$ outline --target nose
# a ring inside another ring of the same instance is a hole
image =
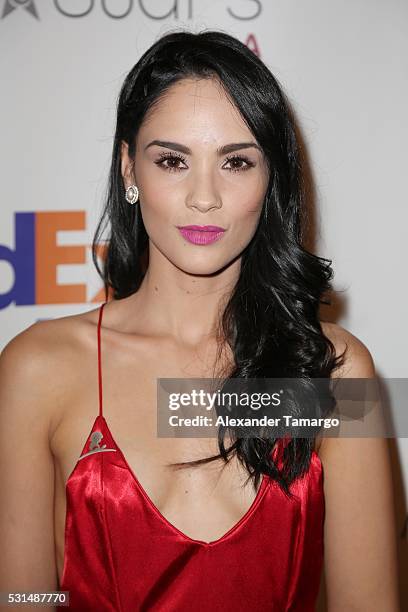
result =
[[[200,169],[191,174],[191,188],[188,193],[186,199],[186,206],[189,208],[193,208],[204,213],[210,210],[221,208],[222,202],[220,195],[217,190],[214,182],[214,178],[209,169]]]

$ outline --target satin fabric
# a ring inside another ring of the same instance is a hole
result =
[[[81,612],[254,612],[313,612],[319,588],[323,559],[324,494],[322,465],[317,453],[313,452],[308,472],[292,484],[293,499],[289,499],[272,479],[264,475],[254,502],[238,523],[220,538],[208,543],[188,537],[168,521],[155,506],[131,469],[110,431],[100,405],[100,413],[96,418],[80,456],[66,484],[67,507],[66,512],[64,561],[60,589],[70,592],[70,606],[56,608]],[[280,455],[273,454],[274,458],[280,466]]]
[[[64,564],[60,589],[70,591],[70,610],[81,612],[91,611],[158,612],[231,612],[248,611],[304,612],[313,611],[318,591],[322,566],[324,505],[321,462],[314,452],[308,473],[292,485],[295,500],[289,500],[272,479],[264,476],[252,506],[236,525],[219,539],[210,543],[195,540],[185,535],[165,519],[151,501],[132,472],[110,432],[104,417],[97,416],[81,455],[88,453],[93,432],[100,431],[109,450],[89,454],[78,461],[67,483],[67,507]]]

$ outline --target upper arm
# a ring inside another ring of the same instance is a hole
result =
[[[54,540],[54,465],[49,443],[51,376],[49,352],[45,343],[44,325],[37,323],[14,338],[5,348],[0,357],[0,489],[1,493],[0,516],[0,540],[2,544],[2,560],[0,572],[0,591],[51,591],[57,588]]]
[[[383,438],[364,438],[340,437],[323,439],[319,454],[323,465],[326,512],[325,517],[325,572],[328,607],[329,612],[363,612],[374,610],[385,612],[395,612],[399,610],[398,600],[396,535],[391,472],[387,440]],[[371,354],[365,345],[354,336],[339,326],[330,326],[327,330],[337,352],[342,352],[347,344],[346,360],[340,371],[334,373],[335,377],[344,376],[348,378],[375,378],[375,367]]]

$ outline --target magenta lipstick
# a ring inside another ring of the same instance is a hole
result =
[[[221,238],[226,229],[218,226],[210,225],[201,226],[197,225],[189,225],[185,226],[177,226],[182,236],[188,241],[193,244],[202,245],[207,245],[212,243]]]

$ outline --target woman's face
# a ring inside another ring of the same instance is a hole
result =
[[[137,134],[133,174],[126,144],[122,144],[122,171],[125,187],[135,182],[139,189],[139,200],[136,206],[140,206],[143,220],[150,242],[150,255],[155,248],[176,267],[190,274],[212,274],[222,269],[238,257],[254,235],[259,220],[268,183],[268,173],[266,160],[253,135],[216,80],[205,79],[201,80],[185,79],[175,84],[146,116]],[[198,231],[187,226],[201,226]]]

